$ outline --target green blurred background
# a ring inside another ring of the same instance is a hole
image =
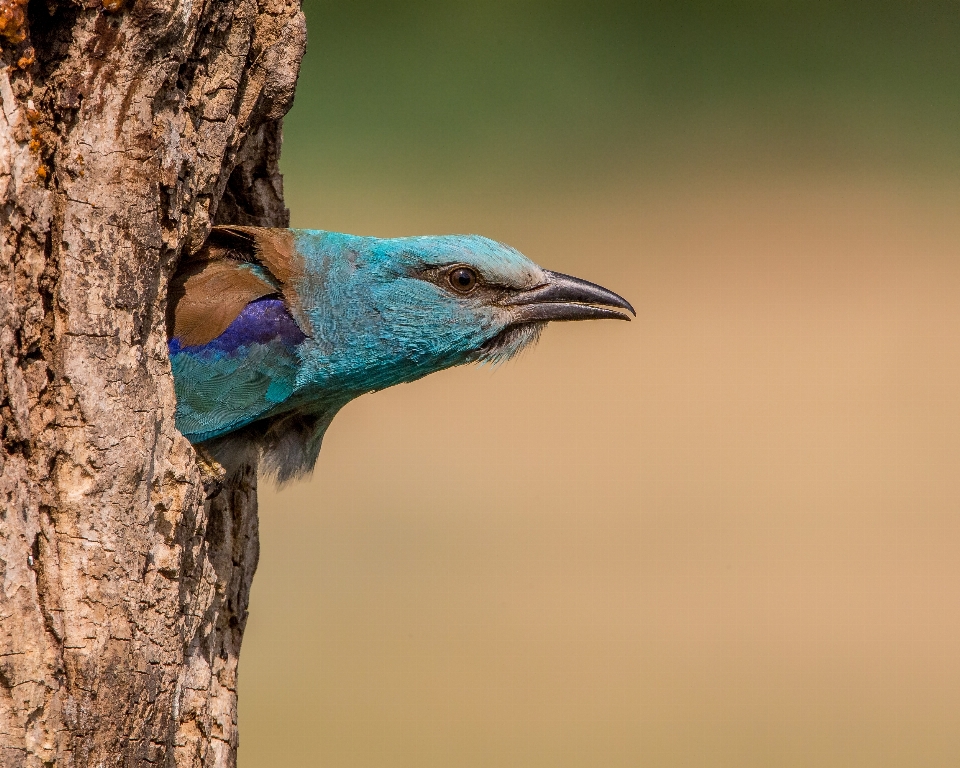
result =
[[[261,491],[261,555],[241,665],[240,766],[955,766],[960,760],[960,4],[889,2],[351,2],[306,1],[310,45],[286,128],[282,166],[294,225],[377,235],[477,232],[511,243],[545,266],[600,282],[632,299],[640,315],[634,324],[570,324],[549,329],[538,347],[501,369],[457,369],[354,402],[332,424],[312,482]]]

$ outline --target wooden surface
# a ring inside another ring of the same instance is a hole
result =
[[[38,10],[20,45],[5,39],[0,75],[0,351],[4,357],[0,382],[0,766],[233,765],[236,758],[236,666],[257,550],[256,485],[252,468],[226,483],[199,468],[195,452],[173,426],[174,398],[166,351],[165,298],[166,281],[179,256],[202,242],[216,221],[283,226],[287,220],[277,166],[281,118],[290,105],[306,34],[298,3],[287,0],[167,3],[148,0],[88,7],[55,2]]]

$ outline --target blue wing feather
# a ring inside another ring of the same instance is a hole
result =
[[[191,442],[201,442],[238,429],[274,411],[294,393],[300,361],[296,348],[306,337],[280,299],[266,298],[249,303],[221,335],[203,345],[183,346],[178,338],[170,339],[169,347],[177,398],[176,426]]]

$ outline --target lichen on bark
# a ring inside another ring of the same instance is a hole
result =
[[[203,243],[212,223],[288,224],[277,165],[282,117],[289,107],[306,38],[299,4],[288,0],[136,0],[103,4],[31,1],[21,40],[7,35],[0,43],[0,565],[0,766],[233,765],[238,741],[236,718],[237,663],[257,551],[255,466],[226,479],[204,463],[174,427],[174,397],[165,337],[165,286],[181,255]]]

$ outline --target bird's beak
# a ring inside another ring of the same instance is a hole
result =
[[[614,307],[627,310],[636,317],[636,312],[628,301],[617,294],[596,284],[567,275],[544,270],[548,282],[534,288],[519,292],[506,299],[504,303],[516,307],[519,322],[590,320],[595,319],[608,319],[631,320],[628,315],[610,308]]]

